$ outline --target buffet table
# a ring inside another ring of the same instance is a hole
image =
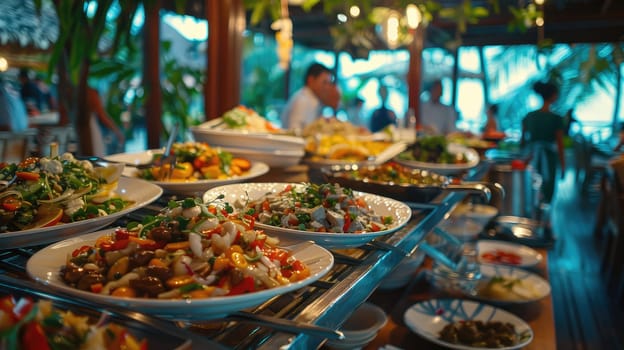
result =
[[[313,324],[337,330],[354,309],[368,300],[383,307],[390,320],[367,349],[376,349],[383,345],[390,344],[406,349],[415,348],[417,344],[427,349],[435,348],[433,344],[426,341],[408,330],[402,323],[403,312],[408,307],[418,301],[438,296],[423,279],[415,278],[407,287],[394,291],[375,291],[385,278],[403,259],[407,252],[413,252],[429,233],[465,195],[453,192],[441,195],[431,203],[410,203],[412,217],[406,225],[392,234],[381,237],[372,242],[357,248],[332,250],[335,262],[330,272],[320,280],[305,288],[278,296],[248,312],[253,314],[294,321],[303,324]],[[325,338],[306,333],[278,330],[265,323],[232,322],[232,319],[220,319],[183,325],[192,334],[230,348],[244,348],[273,349],[288,346],[292,349],[311,349],[323,347]],[[512,311],[527,321],[535,333],[535,337],[528,349],[554,349],[555,337],[551,298],[548,297],[529,307],[524,306]],[[287,168],[276,168],[254,180],[254,182],[289,182],[320,181],[319,174],[305,165],[299,165]],[[31,248],[0,251],[0,273],[27,279],[24,272],[25,261],[41,246]],[[156,202],[115,222],[112,226],[122,225],[128,220],[136,220],[148,215],[152,215],[165,205],[172,196],[164,196]],[[467,178],[481,179],[489,167],[485,164],[471,171]],[[543,276],[546,276],[546,258],[535,270]],[[139,320],[150,319],[142,314]],[[174,328],[181,324],[169,324]]]

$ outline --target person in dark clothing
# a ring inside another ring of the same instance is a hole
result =
[[[370,130],[373,132],[377,132],[382,130],[389,125],[395,125],[396,127],[397,120],[395,112],[390,109],[386,106],[387,96],[388,94],[387,87],[381,84],[378,92],[382,103],[381,107],[376,110],[372,113],[370,124]]]
[[[43,107],[44,97],[41,91],[36,83],[30,78],[28,70],[22,68],[19,73],[19,79],[21,86],[20,90],[20,94],[22,99],[25,104],[27,111],[29,115],[34,115],[39,114]]]
[[[565,161],[563,141],[564,132],[565,132],[564,120],[561,116],[551,111],[551,105],[559,98],[559,91],[557,86],[549,82],[536,82],[533,86],[534,91],[540,95],[543,99],[543,104],[540,109],[530,112],[522,121],[522,135],[521,142],[522,146],[530,149],[536,170],[542,176],[543,182],[542,186],[545,203],[550,203],[553,197],[555,190],[557,178],[556,173],[558,168],[563,179],[565,172]]]

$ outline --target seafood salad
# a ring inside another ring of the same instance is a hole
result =
[[[393,216],[380,216],[373,212],[363,198],[355,195],[353,190],[342,187],[338,184],[313,184],[307,183],[300,186],[287,185],[281,192],[267,194],[260,198],[244,203],[234,203],[234,207],[239,209],[248,215],[252,215],[259,223],[290,229],[317,232],[346,233],[358,233],[383,231],[395,225]]]
[[[66,153],[60,156],[48,158],[30,157],[19,163],[0,164],[0,232],[12,232],[83,220],[106,215],[120,211],[132,204],[114,193],[124,166],[112,165],[104,167],[96,167],[89,161],[75,159],[71,153]]]
[[[120,297],[171,299],[188,299],[238,295],[285,285],[302,280],[310,276],[309,268],[285,249],[278,247],[279,241],[254,228],[255,219],[251,216],[234,214],[232,207],[204,203],[194,197],[172,202],[158,215],[145,217],[142,222],[130,222],[127,227],[115,229],[114,233],[101,236],[93,245],[86,245],[73,251],[60,271],[62,279],[69,285],[81,290]]]

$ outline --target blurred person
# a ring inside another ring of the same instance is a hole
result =
[[[381,106],[372,113],[370,120],[370,131],[374,133],[382,130],[390,125],[397,125],[397,120],[396,113],[392,110],[387,107],[386,102],[387,104],[388,90],[385,85],[380,85],[378,91],[379,96],[381,101]]]
[[[457,111],[452,107],[441,103],[441,99],[443,91],[441,80],[435,80],[429,87],[428,91],[430,96],[428,101],[421,104],[421,111],[420,128],[427,132],[425,133],[446,135],[457,131],[456,125],[457,119]]]
[[[48,85],[38,73],[35,77],[34,81],[38,88],[40,92],[43,103],[41,111],[50,110],[57,110],[57,104],[56,99],[52,93]]]
[[[485,134],[491,133],[495,133],[499,131],[498,124],[498,106],[497,104],[493,104],[488,107],[488,108],[486,112],[486,122],[483,128],[482,133]]]
[[[0,77],[0,131],[13,131],[17,132],[22,131],[28,128],[28,115],[24,104],[17,92],[7,83]]]
[[[91,140],[93,147],[93,155],[98,156],[102,156],[106,155],[106,147],[103,135],[103,131],[100,125],[112,131],[116,135],[118,143],[122,146],[125,142],[125,138],[124,134],[104,108],[101,98],[97,90],[89,86],[87,89],[87,102],[90,109],[89,116],[89,123],[91,134]]]
[[[331,116],[335,117],[340,106],[342,94],[335,81],[322,91],[320,98],[321,102],[324,106],[328,107],[332,110],[331,112]]]
[[[355,97],[352,101],[347,109],[348,120],[353,124],[358,126],[362,126],[364,122],[363,113],[364,99],[359,97]]]
[[[23,68],[19,71],[18,78],[20,82],[21,86],[20,91],[20,95],[26,108],[28,115],[35,115],[39,114],[43,107],[43,96],[37,84],[31,79],[30,74],[28,69]]]
[[[557,167],[560,166],[560,175],[562,179],[565,174],[565,161],[563,140],[565,131],[564,118],[550,110],[553,103],[556,102],[559,96],[559,90],[557,86],[550,82],[536,82],[533,86],[533,90],[543,98],[543,104],[540,109],[528,113],[526,117],[522,120],[522,128],[521,145],[531,153],[531,161],[535,164],[535,168],[542,177],[543,203],[551,203],[554,193],[557,179],[556,175]]]
[[[323,104],[322,99],[326,99],[328,89],[331,89],[333,84],[331,71],[325,66],[319,63],[313,63],[307,68],[304,78],[304,86],[291,96],[286,105],[281,115],[282,128],[298,131],[302,130],[306,126],[321,116]]]

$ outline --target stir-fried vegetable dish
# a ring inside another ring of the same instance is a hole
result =
[[[127,328],[116,323],[106,322],[105,317],[96,320],[57,308],[48,300],[35,301],[28,297],[19,298],[10,295],[0,297],[0,349],[12,350],[92,349],[113,350],[146,350],[148,346],[146,339],[140,340],[128,332]]]
[[[453,323],[446,325],[440,332],[440,339],[455,344],[467,345],[472,347],[489,348],[500,348],[517,345],[521,337],[517,335],[513,324],[505,322],[492,321],[487,322],[467,320]]]
[[[439,135],[419,138],[416,142],[409,146],[407,150],[399,154],[398,158],[405,160],[444,164],[463,164],[468,162],[467,156],[462,153],[455,153],[449,152],[448,147],[449,143],[445,136]]]
[[[165,174],[169,174],[169,165],[155,166],[141,171],[137,174],[141,178],[149,180],[172,181],[191,181],[211,179],[224,179],[242,175],[249,171],[252,165],[250,161],[246,159],[233,157],[231,153],[222,150],[218,148],[212,148],[207,143],[193,142],[187,142],[183,143],[173,143],[171,153],[176,155],[176,163],[171,173],[171,175],[167,180]],[[155,160],[162,157],[164,154],[154,154]]]
[[[286,185],[284,189],[277,193],[269,193],[262,197],[246,203],[234,203],[234,206],[264,224],[291,229],[317,232],[350,233],[376,232],[386,230],[394,225],[396,220],[391,216],[382,216],[373,212],[362,196],[356,196],[351,189],[344,188],[337,184],[313,184],[307,183],[300,186]]]
[[[232,207],[201,203],[199,199],[188,198],[180,201],[172,201],[158,216],[148,216],[141,223],[131,222],[124,228],[119,228],[113,234],[101,236],[94,245],[86,245],[74,251],[69,257],[61,272],[62,279],[68,284],[78,289],[112,296],[169,299],[190,299],[243,294],[285,285],[305,279],[310,275],[309,268],[288,251],[277,246],[279,241],[254,228],[255,220],[252,216],[233,214]]]
[[[112,165],[108,167],[94,167],[91,162],[77,160],[69,152],[59,157],[47,158],[30,157],[19,163],[0,164],[0,232],[10,232],[83,220],[106,215],[122,210],[132,204],[114,193],[122,168]]]

